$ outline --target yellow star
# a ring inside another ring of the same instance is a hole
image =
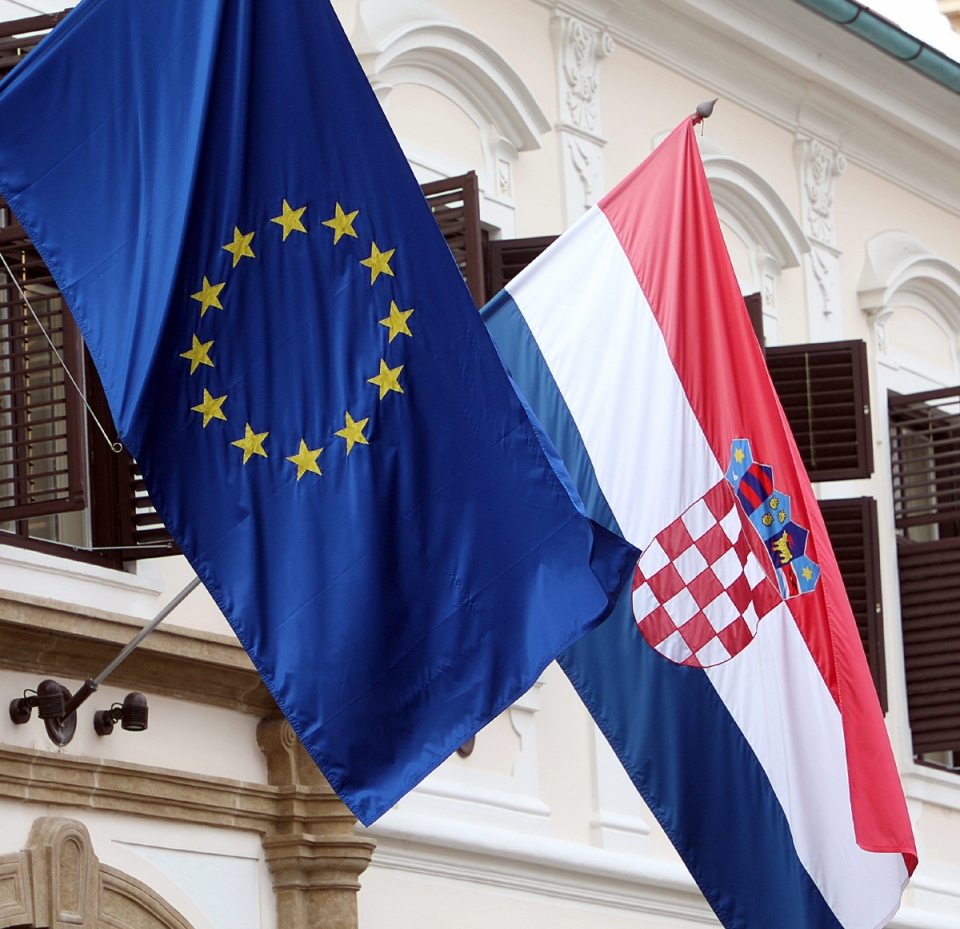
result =
[[[245,426],[245,436],[241,439],[232,442],[231,444],[244,450],[243,464],[246,464],[252,455],[256,454],[264,457],[268,457],[263,447],[263,442],[269,434],[268,432],[258,434],[254,433],[248,422]]]
[[[396,249],[391,249],[384,252],[380,251],[374,241],[371,250],[371,256],[359,262],[371,269],[371,286],[374,282],[381,273],[394,277],[394,273],[389,266],[389,262]]]
[[[191,295],[192,299],[201,302],[201,319],[211,306],[222,310],[223,308],[218,298],[221,291],[226,283],[211,284],[206,276],[203,276],[203,290]]]
[[[734,456],[737,462],[737,463],[741,463],[745,459],[745,455],[741,448],[737,448],[734,453]]]
[[[227,418],[222,410],[222,406],[227,397],[226,395],[218,398],[214,398],[205,387],[203,393],[203,402],[200,404],[191,408],[191,410],[203,414],[203,427],[205,428],[213,418],[226,421]]]
[[[271,219],[271,222],[281,225],[283,228],[283,235],[282,240],[285,241],[291,231],[298,231],[304,233],[307,231],[301,221],[302,214],[305,212],[306,206],[295,210],[290,207],[285,198],[282,207],[282,215]]]
[[[803,575],[806,581],[812,581],[813,573],[809,567],[805,567],[802,572]]]
[[[250,245],[255,234],[253,231],[247,234],[241,234],[239,228],[235,227],[233,242],[222,246],[223,250],[230,252],[233,256],[233,266],[235,269],[241,257],[255,257]]]
[[[390,315],[383,319],[379,320],[379,324],[387,327],[390,331],[388,342],[392,342],[395,337],[399,334],[403,334],[413,337],[407,325],[407,320],[414,310],[400,311],[394,301],[391,301],[390,308]]]
[[[380,370],[378,375],[367,380],[379,387],[379,397],[381,401],[389,391],[404,393],[398,382],[398,378],[403,366],[391,369],[386,364],[382,358],[380,361]]]
[[[288,456],[286,460],[290,461],[297,465],[297,480],[298,482],[308,471],[320,475],[322,474],[316,460],[323,449],[309,450],[304,440],[301,438],[298,454],[294,456]]]
[[[205,343],[201,343],[195,333],[192,337],[192,346],[190,350],[180,354],[180,357],[191,360],[191,365],[190,374],[192,375],[200,364],[215,367],[208,354],[210,347],[214,344],[213,340]]]
[[[338,431],[334,434],[345,439],[347,444],[346,449],[346,454],[349,455],[355,443],[366,445],[370,444],[363,434],[363,430],[367,424],[370,418],[365,418],[359,421],[354,421],[350,413],[346,411],[345,416],[345,425],[344,429]]]
[[[359,211],[355,211],[345,214],[338,201],[335,207],[335,217],[321,223],[331,228],[334,230],[334,244],[336,244],[344,234],[353,237],[357,237],[357,233],[353,229],[352,224]]]

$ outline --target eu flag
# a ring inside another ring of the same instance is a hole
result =
[[[556,654],[607,615],[635,558],[636,550],[589,521],[555,452],[511,384],[454,262],[332,9],[322,0],[84,0],[0,88],[0,190],[48,264],[86,338],[123,440],[142,468],[151,498],[175,539],[236,631],[279,705],[335,790],[362,822],[369,824],[477,730],[523,693]]]

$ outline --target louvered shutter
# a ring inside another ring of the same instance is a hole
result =
[[[909,395],[889,395],[889,409],[895,522],[899,531],[898,554],[903,640],[909,714],[915,754],[960,750],[960,386]]]
[[[935,535],[941,538],[960,534],[960,412],[960,388],[955,387],[908,395],[890,394],[889,401],[893,487],[896,524],[898,529],[907,530],[915,527],[936,526]]]
[[[179,550],[156,512],[149,498],[138,465],[126,449],[117,454],[109,447],[105,438],[91,422],[89,427],[91,472],[91,527],[94,547],[114,552],[116,562],[179,554]],[[115,435],[115,429],[103,389],[88,353],[86,359],[88,378],[88,402],[111,436]]]
[[[80,338],[50,273],[5,204],[0,199],[0,215],[7,224],[0,228],[0,251],[36,313],[35,319],[6,269],[0,265],[0,523],[31,519],[85,508],[85,486],[86,463],[81,399],[44,334],[45,329],[63,360],[78,383],[82,383]]]
[[[812,482],[868,478],[873,472],[873,458],[867,358],[865,342],[853,341],[770,347],[766,351],[767,366]]]
[[[480,221],[478,180],[474,171],[464,175],[420,185],[425,197],[478,307],[486,303],[483,258],[483,239]]]
[[[922,543],[905,542],[898,547],[901,609],[908,706],[914,753],[919,754],[944,751],[960,752],[960,537]]]
[[[876,500],[870,496],[852,499],[820,500],[819,504],[838,563],[843,581],[848,595],[883,711],[888,709],[885,663],[877,507]]]
[[[558,236],[541,236],[528,238],[491,240],[488,244],[487,252],[488,258],[488,276],[487,281],[488,298],[494,296],[510,281],[534,260],[556,240]]]

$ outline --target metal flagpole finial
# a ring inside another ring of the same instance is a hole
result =
[[[700,103],[696,108],[695,114],[691,117],[695,126],[711,116],[718,98]]]

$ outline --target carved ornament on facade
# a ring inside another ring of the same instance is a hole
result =
[[[836,234],[834,209],[836,178],[842,174],[846,167],[846,159],[842,153],[833,150],[819,141],[811,138],[806,144],[807,148],[804,160],[804,175],[803,180],[806,203],[805,217],[808,236],[818,242],[836,248]]]
[[[797,141],[803,228],[812,248],[804,261],[807,284],[807,297],[811,339],[817,341],[842,338],[842,325],[839,311],[841,303],[839,257],[841,253],[837,246],[835,208],[837,179],[846,169],[846,158],[839,150],[817,139],[800,136]]]
[[[585,132],[598,135],[600,130],[599,82],[601,62],[612,53],[614,45],[612,37],[572,17],[564,17],[561,28],[561,54],[560,58],[564,83],[562,87],[562,120]]]
[[[602,192],[601,188],[603,179],[602,164],[602,149],[592,145],[584,140],[573,137],[568,140],[567,145],[571,162],[583,187],[583,211],[587,210],[595,203]]]

